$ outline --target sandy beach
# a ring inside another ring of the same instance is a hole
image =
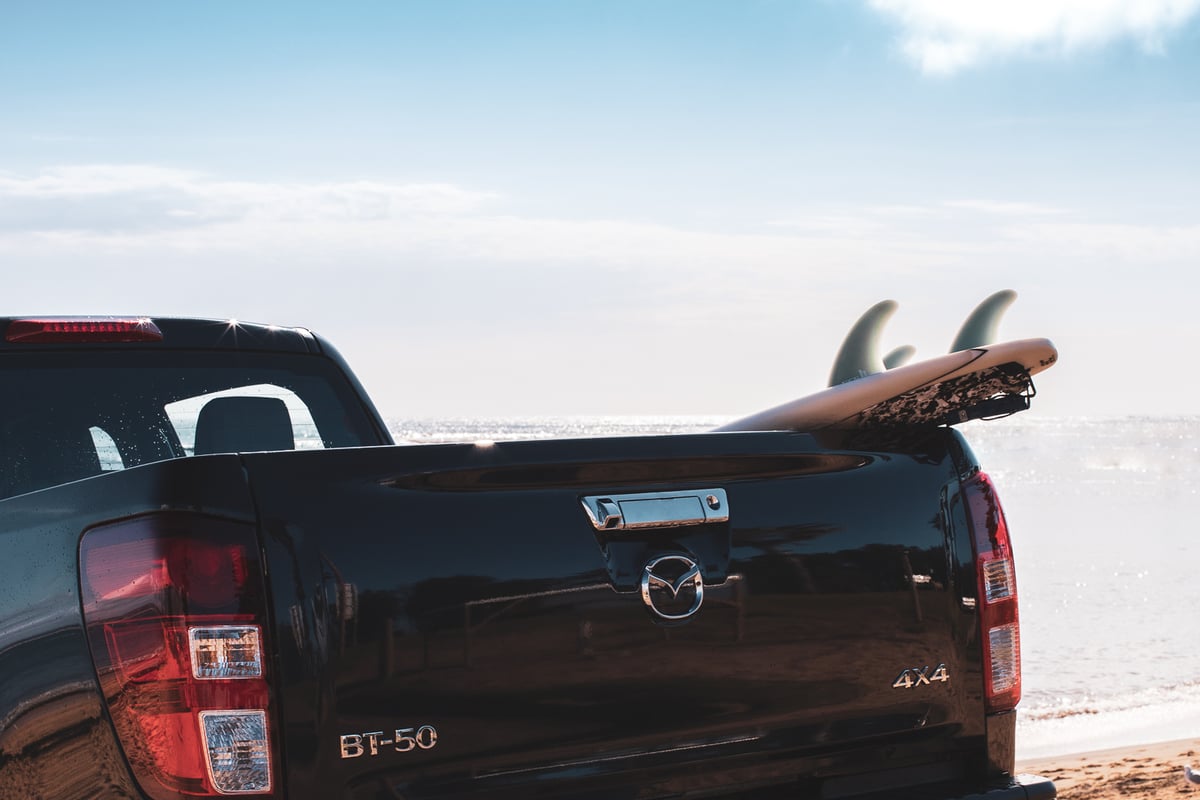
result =
[[[1054,779],[1061,800],[1117,800],[1121,798],[1155,798],[1200,797],[1200,787],[1185,780],[1183,767],[1186,763],[1200,769],[1200,738],[1061,756],[1017,761],[1017,771],[1042,775]]]

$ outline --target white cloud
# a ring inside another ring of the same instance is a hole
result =
[[[1082,260],[1090,260],[1092,264],[1115,263],[1132,270],[1131,275],[1145,275],[1149,269],[1162,278],[1176,278],[1171,283],[1177,286],[1185,280],[1191,293],[1193,265],[1200,264],[1200,224],[1168,225],[1151,226],[1122,223],[1035,223],[1012,228],[1006,233],[1013,241],[1054,252],[1071,252]]]
[[[219,180],[201,173],[152,165],[86,165],[49,168],[26,177],[0,173],[0,252],[82,253],[92,258],[101,252],[243,252],[300,253],[306,258],[331,253],[437,262],[601,267],[609,272],[650,267],[663,272],[695,274],[700,270],[751,269],[796,273],[799,264],[846,269],[860,262],[880,263],[879,237],[865,238],[850,229],[738,234],[616,219],[580,219],[512,215],[497,193],[441,183],[410,184],[377,182],[290,183]],[[904,269],[892,254],[890,269]]]
[[[442,183],[228,181],[185,170],[149,165],[87,165],[51,168],[29,177],[0,173],[0,254],[61,260],[132,256],[167,263],[180,254],[224,260],[287,258],[293,263],[351,264],[450,265],[464,274],[511,269],[544,274],[574,271],[616,282],[653,280],[668,285],[725,287],[747,273],[793,287],[834,282],[839,272],[878,282],[951,271],[1003,250],[1014,256],[1035,241],[1065,257],[1099,248],[1114,253],[1132,249],[1155,254],[1168,263],[1194,257],[1194,228],[1095,224],[1079,211],[1012,199],[969,198],[922,205],[803,207],[764,222],[760,231],[700,230],[642,221],[516,215],[508,212],[500,193]]]
[[[71,197],[91,196],[167,187],[186,188],[204,179],[200,173],[180,169],[138,164],[113,165],[102,164],[51,167],[34,176],[23,177],[0,173],[0,196],[24,198]]]
[[[57,232],[113,237],[135,232],[169,231],[246,221],[297,223],[402,219],[418,215],[462,214],[480,209],[496,197],[492,194],[439,183],[392,184],[370,181],[315,183],[273,183],[218,180],[199,172],[149,165],[129,164],[121,165],[81,165],[50,167],[31,177],[0,173],[0,231]]]
[[[983,200],[962,200],[946,202],[945,206],[952,209],[958,209],[977,212],[983,214],[1001,216],[1017,216],[1034,217],[1067,214],[1069,212],[1065,209],[1033,203]]]
[[[902,29],[901,46],[905,54],[929,74],[948,74],[990,59],[1013,55],[1062,55],[1085,49],[1103,46],[1122,39],[1133,40],[1149,52],[1162,52],[1165,37],[1194,17],[1200,9],[1199,0],[868,0],[870,7],[898,21]]]
[[[868,304],[889,296],[903,303],[888,344],[914,344],[923,355],[942,351],[968,308],[998,288],[1016,288],[1024,296],[1006,330],[1014,336],[1053,335],[1067,354],[1113,329],[1113,316],[1096,313],[1119,297],[1121,331],[1169,323],[1176,339],[1196,338],[1188,305],[1196,292],[1192,269],[1200,257],[1200,228],[1192,218],[1177,224],[1134,225],[1015,198],[974,197],[923,204],[795,207],[755,230],[697,229],[643,221],[520,215],[498,193],[446,184],[232,181],[156,166],[87,166],[45,170],[33,175],[0,174],[0,264],[22,278],[1,302],[9,313],[150,313],[221,316],[307,325],[328,334],[359,362],[386,406],[430,413],[502,405],[499,388],[530,382],[509,392],[508,409],[631,409],[749,410],[819,388],[844,331]],[[697,393],[693,388],[697,352],[727,378]],[[617,359],[621,379],[597,389],[590,365]],[[527,370],[515,381],[515,362],[554,364],[544,378]],[[575,389],[564,388],[561,371],[572,371]]]

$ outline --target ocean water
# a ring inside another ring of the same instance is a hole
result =
[[[995,478],[1014,540],[1020,598],[1024,685],[1018,720],[1018,756],[1033,757],[1178,738],[1200,737],[1200,529],[1200,418],[1040,419],[1031,414],[988,423],[973,423],[965,432],[987,471]]]
[[[1031,412],[1003,420],[971,423],[960,427],[998,488],[1010,527],[1017,564],[1023,652],[1023,697],[1018,714],[1018,759],[1200,736],[1200,493],[1200,418],[1044,419]],[[726,421],[723,417],[647,416],[445,420],[397,420],[389,424],[396,439],[413,443],[676,433],[708,430]]]

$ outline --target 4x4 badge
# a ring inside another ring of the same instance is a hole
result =
[[[698,611],[703,601],[703,578],[696,562],[686,556],[672,554],[657,557],[647,563],[644,569],[641,584],[642,599],[650,611],[659,618],[670,621],[677,621],[689,618]]]
[[[892,688],[901,689],[908,689],[926,685],[930,685],[934,682],[949,682],[950,678],[946,664],[942,663],[934,667],[925,666],[906,669],[900,674],[892,685]]]

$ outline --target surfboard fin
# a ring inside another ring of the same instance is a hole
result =
[[[829,386],[833,386],[887,370],[884,359],[879,355],[879,343],[885,325],[898,308],[898,304],[892,300],[884,300],[874,305],[865,312],[851,328],[838,351],[829,379]]]
[[[999,324],[1004,313],[1015,300],[1018,294],[1012,290],[1002,290],[989,296],[974,309],[961,326],[949,350],[952,353],[993,344],[997,341]]]
[[[885,366],[889,370],[907,363],[911,360],[917,349],[911,345],[903,345],[894,349],[883,358],[883,362]]]

